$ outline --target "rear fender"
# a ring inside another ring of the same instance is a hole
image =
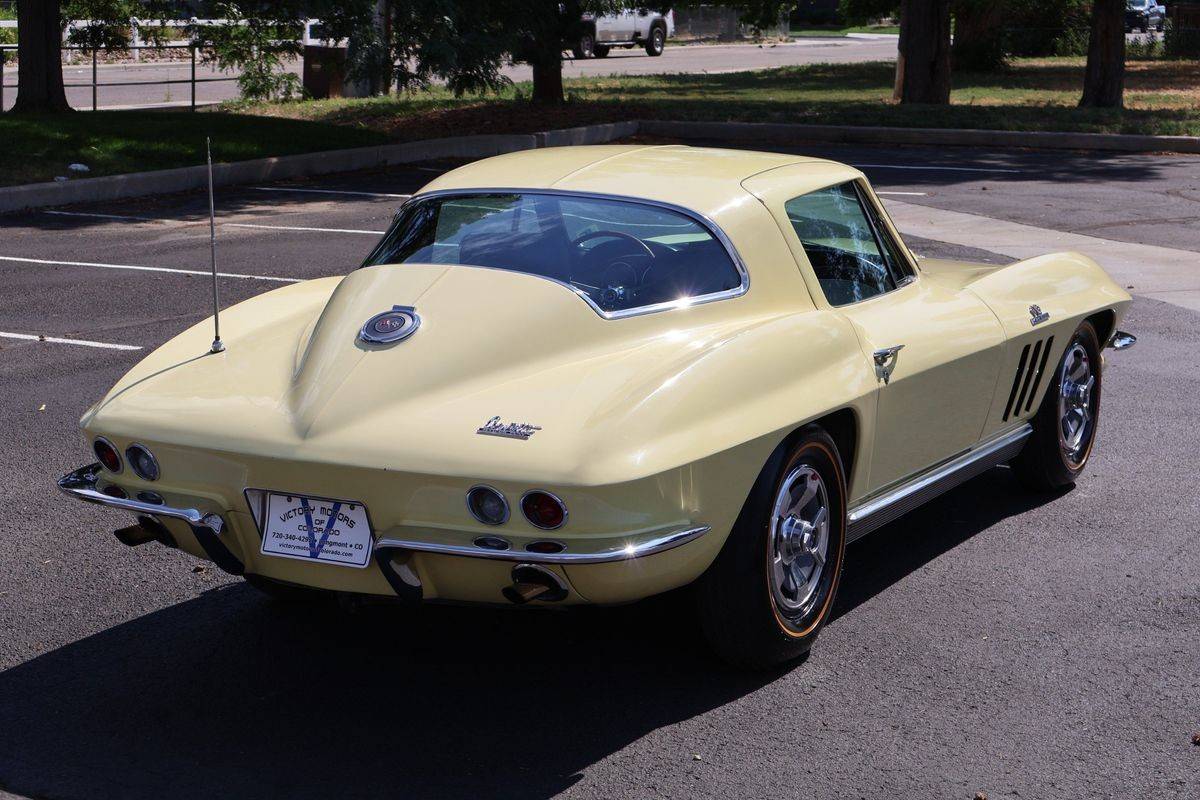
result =
[[[1075,330],[1083,320],[1099,312],[1110,311],[1114,316],[1114,326],[1120,323],[1131,300],[1130,294],[1114,282],[1095,261],[1079,252],[1059,252],[1024,260],[991,272],[966,286],[993,309],[1004,330],[1006,342],[1003,364],[985,430],[985,436],[1035,413],[1050,382],[1049,378]]]

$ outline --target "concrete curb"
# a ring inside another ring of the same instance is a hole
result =
[[[1200,137],[909,128],[836,126],[771,123],[635,120],[526,134],[466,136],[269,158],[214,165],[215,185],[244,184],[351,171],[446,158],[474,159],[534,148],[605,143],[639,134],[687,140],[719,140],[787,144],[814,142],[1040,148],[1149,152],[1200,153]],[[0,213],[53,206],[183,192],[205,187],[207,179],[206,167],[198,166],[167,170],[0,188]]]
[[[1157,152],[1200,153],[1200,137],[1077,133],[1065,132],[1021,132],[988,130],[839,126],[769,123],[641,120],[638,127],[639,134],[683,139],[742,140],[781,143],[814,142],[967,146],[1048,149],[1100,150],[1127,152]]]
[[[629,121],[593,125],[538,133],[534,134],[538,147],[546,147],[600,144],[631,136],[638,132],[641,122],[635,120]]]
[[[214,165],[214,185],[224,185],[263,182],[306,176],[343,172],[445,158],[473,159],[538,147],[538,136],[572,132],[555,132],[545,134],[464,136],[372,147],[337,150]],[[202,188],[207,185],[207,171],[204,165],[167,170],[0,188],[0,213],[85,202],[107,201],[142,196],[176,193]]]

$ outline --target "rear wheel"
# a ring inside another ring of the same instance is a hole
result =
[[[665,32],[661,26],[656,26],[651,29],[649,37],[646,42],[645,49],[648,55],[654,57],[662,55],[665,45]]]
[[[1099,339],[1093,326],[1085,320],[1076,331],[1064,352],[1033,422],[1033,432],[1019,456],[1012,463],[1014,470],[1023,483],[1036,490],[1052,490],[1073,484],[1086,466],[1094,442],[1100,410],[1102,375]]]
[[[594,47],[594,55],[599,58],[603,58],[608,56],[610,52],[610,46],[597,44]]]
[[[594,37],[589,33],[582,35],[572,51],[573,54],[576,59],[588,59],[594,57],[596,48]]]
[[[836,445],[823,429],[810,425],[781,458],[774,458],[759,477],[720,555],[696,585],[697,597],[703,631],[716,653],[736,666],[760,669],[771,668],[801,658],[809,651],[831,609],[840,578],[844,556],[846,521],[846,485]]]

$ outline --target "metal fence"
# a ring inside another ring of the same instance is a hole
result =
[[[196,86],[201,83],[237,81],[237,76],[210,77],[197,77],[196,69],[198,60],[197,51],[205,49],[203,44],[174,42],[157,45],[144,45],[140,43],[139,28],[148,21],[132,20],[133,43],[125,47],[97,51],[81,46],[61,45],[64,52],[91,53],[91,81],[87,83],[65,83],[65,88],[91,88],[91,111],[99,110],[99,100],[100,90],[105,87],[117,87],[188,84],[190,88],[190,109],[195,110],[197,103]],[[170,79],[146,81],[127,81],[99,82],[99,52],[132,52],[136,59],[142,50],[162,51],[169,49],[188,49],[190,53],[190,77],[185,79]],[[15,79],[16,71],[10,68],[6,71],[7,53],[16,51],[18,46],[0,44],[0,114],[4,111],[5,91],[18,89],[17,83],[5,83],[6,74],[12,74]],[[167,27],[183,28],[194,24],[209,25],[231,24],[227,19],[195,19],[187,20],[168,20],[161,23]],[[320,20],[310,19],[304,21],[301,43],[305,45],[323,40],[314,35],[314,28],[320,26]],[[17,22],[9,20],[0,20],[0,28],[17,29]],[[67,31],[88,22],[76,20],[67,24]],[[145,103],[146,106],[163,105],[158,103]],[[1,7],[5,0],[0,0]]]
[[[134,81],[99,81],[99,51],[78,46],[62,46],[64,51],[91,52],[91,80],[87,83],[65,83],[64,88],[91,88],[91,111],[99,110],[100,90],[105,87],[118,87],[186,84],[190,86],[190,110],[196,110],[197,85],[201,83],[236,81],[238,76],[208,77],[197,77],[197,51],[202,48],[195,44],[166,44],[162,45],[133,45],[117,49],[116,52],[148,50],[186,49],[190,51],[190,74],[189,78]],[[1,45],[0,50],[0,111],[4,110],[5,90],[18,88],[17,83],[7,84],[5,80],[7,74],[15,74],[14,70],[6,70],[7,51],[16,51],[16,45]]]

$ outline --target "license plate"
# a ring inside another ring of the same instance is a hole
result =
[[[369,561],[373,542],[369,520],[365,507],[359,502],[268,492],[261,553],[266,555],[365,568]]]

